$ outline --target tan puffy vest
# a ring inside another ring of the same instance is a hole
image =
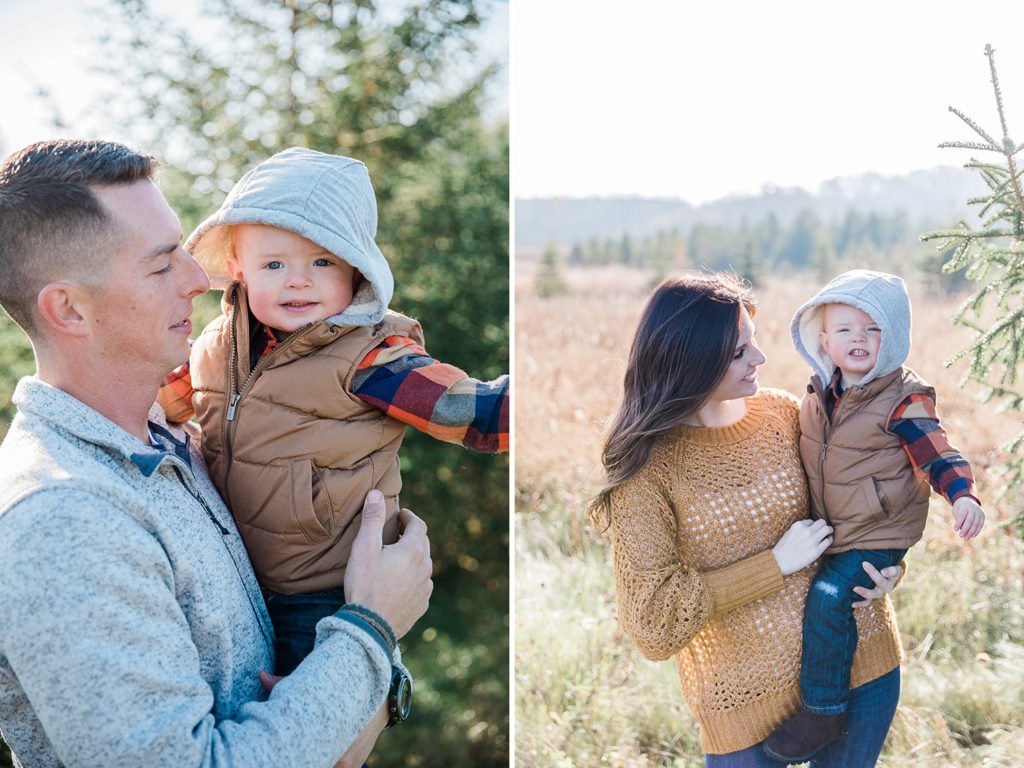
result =
[[[384,543],[398,540],[398,494],[402,486],[397,455],[405,425],[351,395],[351,382],[359,362],[388,336],[398,335],[424,341],[418,322],[391,311],[375,326],[335,327],[319,322],[297,331],[250,369],[249,316],[244,291],[233,285],[224,294],[225,313],[204,330],[193,346],[190,363],[196,412],[203,431],[203,453],[213,480],[233,514],[259,580],[265,588],[288,595],[341,587],[366,492],[377,487],[388,501]],[[231,408],[232,391],[239,398]]]
[[[930,489],[928,481],[913,469],[899,437],[887,431],[893,411],[909,394],[920,393],[935,398],[935,391],[907,367],[902,367],[892,373],[870,382],[866,386],[848,388],[835,407],[831,421],[826,416],[824,394],[819,378],[813,375],[800,411],[800,453],[807,476],[813,516],[827,520],[834,529],[833,543],[827,554],[856,549],[908,548],[920,539],[926,522]]]

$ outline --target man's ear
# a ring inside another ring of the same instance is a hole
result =
[[[229,275],[233,281],[242,282],[244,279],[244,275],[240,265],[235,257],[229,257],[226,261],[226,265]]]
[[[88,300],[87,289],[81,284],[65,281],[59,281],[45,285],[40,291],[37,297],[37,309],[45,325],[58,333],[73,336],[86,336],[89,332],[87,319],[88,311]]]

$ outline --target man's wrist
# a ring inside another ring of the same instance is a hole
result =
[[[378,614],[358,604],[347,603],[338,610],[335,615],[353,625],[358,627],[368,634],[381,648],[385,653],[389,661],[393,663],[397,640],[394,632],[389,623]]]

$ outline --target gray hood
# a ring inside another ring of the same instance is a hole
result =
[[[837,368],[819,344],[819,333],[822,328],[822,314],[824,305],[838,303],[851,305],[867,313],[881,327],[882,337],[876,365],[859,384],[862,386],[899,368],[907,358],[911,344],[911,306],[904,281],[897,276],[885,273],[859,269],[843,273],[833,279],[816,295],[797,310],[791,322],[791,334],[795,347],[820,378],[823,386],[827,385]]]
[[[249,171],[234,186],[218,211],[202,222],[190,236],[185,245],[211,278],[214,287],[225,288],[229,281],[226,264],[231,251],[228,225],[250,223],[270,225],[295,232],[351,264],[363,277],[348,308],[328,320],[329,324],[347,326],[375,324],[383,318],[393,294],[393,277],[386,259],[376,244],[377,210],[374,192],[365,165],[357,160],[296,147],[278,153]]]

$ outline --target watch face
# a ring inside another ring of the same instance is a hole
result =
[[[410,678],[399,668],[395,666],[393,670],[388,700],[389,716],[388,728],[407,719],[411,711],[412,697],[412,687]]]
[[[398,684],[396,695],[396,700],[399,717],[403,720],[407,719],[411,711],[412,697],[411,685],[406,677],[403,675]]]

